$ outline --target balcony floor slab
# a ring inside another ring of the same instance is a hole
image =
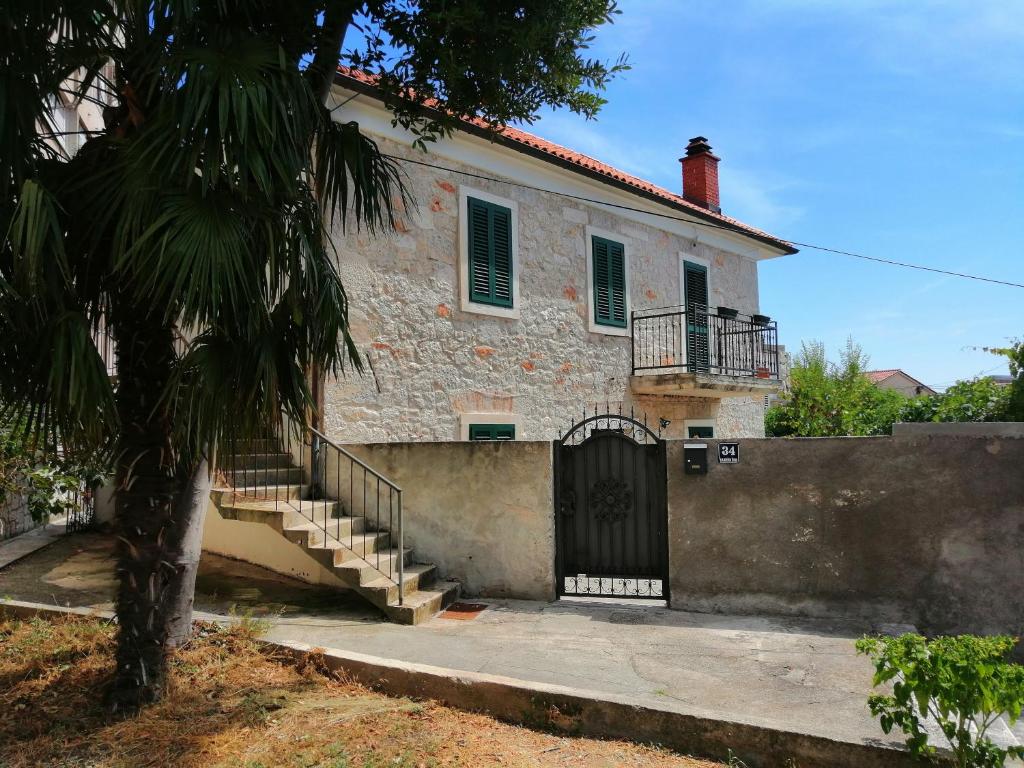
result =
[[[746,376],[734,376],[669,370],[671,371],[653,371],[631,375],[630,380],[631,390],[634,394],[697,397],[720,399],[730,397],[740,397],[761,396],[778,392],[781,383],[776,379],[764,379]]]

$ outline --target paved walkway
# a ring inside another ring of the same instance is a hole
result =
[[[269,639],[293,641],[453,669],[479,672],[633,697],[657,707],[861,743],[900,741],[883,735],[866,708],[872,670],[868,660],[855,654],[853,642],[864,633],[881,629],[851,622],[694,614],[656,607],[588,601],[547,603],[505,600],[482,600],[488,607],[468,621],[441,616],[414,628],[390,624],[356,598],[312,588],[248,565],[213,556],[204,558],[197,587],[197,608],[223,614],[235,605],[272,618]],[[109,608],[113,585],[108,539],[80,536],[66,539],[0,572],[0,595],[31,601]],[[1024,740],[1024,723],[1016,724]]]
[[[5,567],[51,544],[61,538],[66,532],[66,518],[62,517],[54,519],[43,525],[22,534],[0,542],[0,570]]]

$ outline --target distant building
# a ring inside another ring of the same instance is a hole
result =
[[[1014,377],[1008,374],[1000,374],[998,375],[991,375],[986,377],[998,385],[1006,387],[1010,386],[1014,380]]]
[[[908,397],[915,397],[923,395],[936,395],[936,391],[898,368],[885,370],[869,371],[864,374],[878,388],[895,390]]]

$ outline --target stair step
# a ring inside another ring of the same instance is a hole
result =
[[[402,605],[392,604],[383,609],[386,615],[394,621],[404,624],[418,624],[436,615],[457,600],[461,591],[461,583],[454,581],[440,581],[433,584],[427,589],[405,594]]]
[[[369,554],[363,559],[351,559],[334,566],[334,570],[345,582],[359,588],[363,587],[369,582],[381,577],[392,578],[397,578],[398,570],[397,564],[398,558],[398,550],[395,548]],[[404,563],[407,567],[412,561],[412,549],[406,548],[404,552]]]
[[[258,488],[263,486],[301,482],[303,473],[300,467],[267,467],[266,468],[246,469],[224,472],[227,478],[236,488]]]
[[[253,452],[226,456],[221,462],[223,467],[229,471],[269,467],[292,467],[296,464],[294,458],[290,453],[278,452]]]
[[[226,493],[224,505],[246,501],[268,500],[272,502],[276,500],[280,501],[291,500],[297,501],[302,497],[308,494],[309,489],[307,485],[294,483],[290,484],[277,484],[243,487],[230,487],[223,489]]]
[[[437,579],[437,569],[435,564],[412,563],[404,567],[403,576],[403,581],[406,596],[418,591],[429,588]],[[360,587],[368,593],[368,597],[379,607],[384,608],[390,605],[397,605],[398,599],[398,590],[397,579],[391,579],[383,575],[379,575]]]
[[[310,550],[332,550],[332,565],[340,565],[350,560],[369,557],[375,564],[377,551],[390,552],[390,532],[354,532],[336,538],[333,531],[325,532],[318,523],[305,522],[289,526],[284,529],[286,537]]]

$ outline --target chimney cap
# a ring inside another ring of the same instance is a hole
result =
[[[710,154],[712,149],[706,137],[701,136],[697,136],[690,139],[686,149],[686,156],[690,157],[706,153]]]

